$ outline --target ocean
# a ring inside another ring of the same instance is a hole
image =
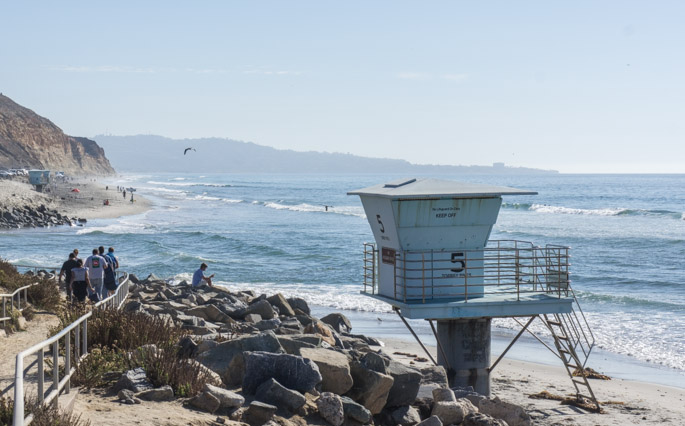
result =
[[[317,314],[340,310],[352,319],[355,332],[412,339],[388,305],[360,294],[362,278],[362,245],[374,239],[358,196],[347,196],[346,192],[408,176],[365,174],[361,175],[129,174],[106,180],[111,188],[119,185],[137,188],[136,194],[152,201],[156,207],[141,215],[112,219],[91,220],[84,226],[8,231],[0,232],[0,256],[14,263],[26,265],[60,265],[74,247],[85,253],[100,245],[115,247],[123,269],[144,278],[150,273],[178,282],[189,279],[201,262],[206,262],[217,283],[232,289],[251,289],[259,293],[275,293],[306,298]],[[595,335],[598,346],[587,365],[616,376],[685,387],[685,189],[685,175],[461,175],[431,177],[520,188],[539,192],[534,196],[506,196],[490,239],[529,241],[537,245],[555,244],[571,246],[571,281]],[[559,363],[530,337],[524,337],[510,356],[554,364]],[[510,320],[495,320],[493,327],[493,352],[501,351],[520,327]],[[411,322],[428,344],[434,341],[425,321]]]

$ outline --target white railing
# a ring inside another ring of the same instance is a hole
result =
[[[0,311],[0,324],[4,324],[4,322],[12,319],[10,312],[15,311],[22,312],[28,305],[28,288],[35,284],[30,284],[16,289],[13,293],[5,294],[0,294],[0,298],[2,301],[2,311]],[[18,268],[26,268],[36,274],[38,270],[46,269],[53,269],[55,268],[50,268],[22,265],[13,265]]]
[[[379,258],[394,268],[394,288],[392,298],[402,302],[425,303],[449,299],[468,301],[472,298],[485,296],[489,294],[510,295],[516,300],[527,294],[542,293],[560,298],[569,296],[570,285],[569,272],[569,247],[549,245],[541,248],[529,242],[509,240],[492,240],[485,249],[473,250],[465,249],[443,250],[410,250],[385,252],[380,256],[372,243],[364,244],[364,293],[376,294],[378,290],[378,276]]]
[[[54,336],[23,351],[16,355],[14,394],[13,426],[21,426],[30,424],[33,419],[32,413],[25,417],[25,393],[24,388],[25,378],[32,367],[37,364],[37,395],[38,403],[45,404],[53,403],[57,407],[59,394],[63,392],[68,394],[71,389],[71,378],[80,362],[88,353],[88,320],[92,315],[92,311],[82,316]],[[94,305],[94,309],[114,308],[120,309],[129,293],[129,278],[126,272],[117,272],[119,285],[114,294]],[[45,355],[46,349],[50,352],[52,359],[52,383],[46,396],[45,393]],[[37,359],[24,370],[24,359],[35,354]],[[63,356],[60,356],[60,347],[64,348]],[[60,379],[60,364],[63,368],[63,373]],[[74,338],[73,353],[72,352],[72,333]]]

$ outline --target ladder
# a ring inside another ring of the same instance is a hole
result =
[[[573,372],[577,370],[583,372],[591,347],[587,348],[583,344],[579,331],[580,325],[574,311],[573,312],[569,314],[543,314],[540,318],[550,331],[553,337],[556,349],[576,390],[576,397],[578,401],[588,400],[591,404],[595,406],[595,411],[600,413],[601,409],[599,402],[596,397],[585,374],[578,376],[574,376]]]

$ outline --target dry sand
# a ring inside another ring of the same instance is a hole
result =
[[[504,358],[491,373],[491,397],[497,396],[502,400],[522,406],[531,416],[537,425],[628,425],[632,424],[653,425],[658,424],[685,425],[685,389],[619,379],[590,381],[593,391],[602,404],[604,414],[589,413],[583,410],[551,400],[530,399],[530,395],[545,391],[560,395],[572,395],[574,391],[571,381],[561,363],[558,367]],[[417,367],[422,365],[414,358],[396,354],[396,352],[407,353],[426,358],[425,353],[417,343],[396,339],[381,339],[385,344],[383,351],[403,362],[414,362]],[[436,347],[428,347],[435,359]]]
[[[134,195],[134,203],[130,202],[130,193],[125,197],[113,187],[106,189],[106,185],[100,183],[90,178],[77,178],[67,181],[56,181],[43,192],[39,192],[24,178],[16,178],[11,180],[5,179],[0,179],[0,205],[4,209],[23,206],[39,207],[42,203],[49,208],[71,217],[90,219],[101,218],[111,218],[142,213],[151,208],[151,203],[143,197]],[[104,204],[104,200],[109,200],[109,205]],[[80,192],[72,192],[76,188]]]

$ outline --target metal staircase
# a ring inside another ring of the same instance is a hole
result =
[[[599,403],[584,372],[585,364],[595,340],[586,339],[585,328],[581,322],[582,312],[580,317],[574,312],[567,314],[544,314],[539,317],[550,331],[558,354],[563,363],[576,391],[576,398],[580,401],[586,400],[590,405],[594,405],[594,410],[600,412],[601,408]],[[574,376],[574,371],[580,371],[580,375]]]

